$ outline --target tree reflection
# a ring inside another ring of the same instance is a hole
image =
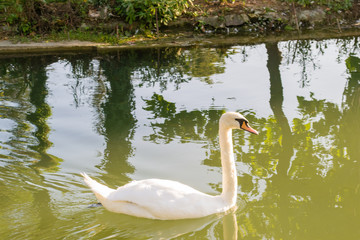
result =
[[[44,168],[49,170],[52,168],[56,168],[60,163],[61,159],[51,155],[47,154],[47,150],[51,147],[52,143],[48,140],[50,131],[50,128],[47,123],[47,119],[51,116],[51,107],[47,104],[46,99],[48,94],[48,90],[46,85],[47,77],[46,71],[46,67],[49,62],[44,62],[49,59],[41,58],[37,60],[29,58],[29,69],[27,69],[27,75],[23,76],[25,77],[24,81],[28,81],[31,87],[30,94],[30,101],[35,108],[35,112],[29,112],[26,117],[29,122],[33,124],[36,128],[34,135],[38,140],[38,144],[30,146],[30,147],[40,154],[40,159],[34,166],[38,168]]]
[[[146,140],[152,141],[156,143],[169,143],[177,138],[182,142],[186,142],[190,140],[197,141],[215,140],[217,134],[216,131],[218,127],[216,123],[223,112],[222,110],[208,110],[200,111],[196,110],[188,112],[189,111],[182,111],[175,113],[175,104],[167,101],[160,95],[154,94],[151,100],[143,100],[147,103],[144,109],[153,112],[154,117],[150,118],[154,120],[151,124],[154,133],[146,137]],[[157,110],[163,110],[166,109],[166,111],[155,112]],[[164,121],[158,121],[161,117]],[[158,106],[155,108],[152,106]]]
[[[15,137],[9,144],[21,155],[25,154],[32,158],[35,154],[28,150],[24,150],[20,143],[22,143],[22,139],[26,136],[31,128],[27,123],[27,121],[31,123],[36,128],[34,134],[36,141],[32,145],[28,145],[29,148],[34,150],[39,156],[34,157],[39,160],[33,166],[37,168],[47,169],[49,171],[56,171],[57,167],[62,160],[46,153],[49,148],[53,144],[47,139],[49,138],[50,128],[47,123],[47,119],[51,116],[51,109],[46,100],[48,93],[46,83],[47,79],[46,70],[47,65],[58,59],[51,57],[34,57],[32,58],[17,58],[10,61],[3,62],[1,71],[3,80],[4,98],[10,101],[19,102],[24,108],[21,112],[15,108],[11,111],[7,110],[5,115],[9,119],[16,121],[16,129],[12,131]],[[28,97],[31,106],[26,103]],[[23,112],[27,112],[26,116],[23,115]],[[35,110],[29,110],[33,107]]]
[[[225,69],[225,59],[231,52],[226,48],[193,48],[184,52],[186,64],[184,67],[189,74],[194,77],[199,77],[203,81],[209,84],[213,84],[214,83],[210,76],[215,74],[224,73]]]
[[[344,142],[346,143],[347,149],[350,159],[355,159],[359,158],[360,154],[360,149],[357,144],[357,140],[353,141],[355,136],[359,136],[360,132],[360,126],[358,123],[358,119],[360,119],[360,58],[351,55],[346,60],[346,65],[350,76],[348,79],[347,85],[344,90],[343,112],[344,111],[342,120],[341,131],[344,137]]]
[[[175,103],[172,103],[165,100],[164,97],[158,94],[154,93],[150,100],[143,99],[145,100],[147,106],[144,107],[145,110],[150,111],[152,112],[153,116],[154,119],[159,118],[166,118],[175,113],[176,111]]]
[[[85,55],[71,55],[63,56],[62,58],[65,62],[64,66],[70,66],[71,75],[70,79],[74,81],[69,81],[68,85],[72,93],[74,101],[75,107],[79,107],[83,105],[86,99],[90,99],[91,94],[95,103],[94,106],[96,108],[96,104],[102,96],[100,89],[92,89],[92,85],[89,83],[87,78],[91,79],[94,78],[95,83],[101,84],[101,80],[97,74],[100,73],[97,68],[94,60],[95,56],[89,54]]]
[[[341,172],[335,181],[343,182],[343,189],[337,189],[337,194],[341,197],[336,199],[337,205],[342,203],[348,207],[348,211],[358,211],[357,205],[360,200],[360,195],[359,191],[360,183],[359,184],[360,174],[359,170],[360,168],[360,150],[358,146],[358,137],[360,133],[360,127],[358,123],[360,116],[360,58],[350,55],[346,60],[346,68],[347,66],[349,76],[347,84],[344,90],[343,99],[343,113],[340,122],[339,135],[340,139],[337,151],[333,151],[338,155],[343,156],[343,161],[338,166],[343,168]],[[356,197],[351,197],[352,193]]]
[[[185,57],[181,48],[165,48],[163,49],[156,49],[146,50],[130,51],[122,52],[122,54],[126,53],[129,61],[133,60],[137,61],[131,64],[133,64],[131,75],[133,80],[137,80],[138,86],[141,87],[154,87],[155,85],[159,86],[160,90],[163,91],[167,89],[170,84],[174,85],[175,89],[179,89],[181,85],[191,80],[191,77],[186,75],[186,68],[187,64]]]
[[[310,85],[311,77],[311,72],[321,68],[321,64],[318,60],[319,56],[323,55],[328,49],[331,44],[336,45],[338,57],[337,55],[336,60],[340,63],[342,58],[354,53],[358,51],[359,47],[359,37],[347,37],[349,38],[344,38],[332,40],[321,40],[317,41],[313,40],[299,40],[289,41],[283,44],[284,60],[285,64],[289,65],[292,64],[297,63],[301,69],[300,72],[299,86],[302,88],[308,87]]]
[[[127,58],[110,55],[100,60],[100,66],[106,79],[109,83],[110,87],[106,101],[102,105],[104,117],[104,131],[107,141],[107,146],[105,152],[105,158],[103,163],[103,167],[107,173],[113,174],[115,176],[121,173],[120,177],[127,181],[129,180],[126,174],[134,172],[134,168],[127,161],[132,154],[133,149],[130,141],[133,136],[136,120],[132,112],[134,110],[133,87],[131,80],[132,67],[129,58],[131,55]]]
[[[274,127],[279,129],[280,131],[279,135],[280,139],[276,145],[280,144],[276,149],[276,154],[270,154],[274,157],[277,157],[276,175],[273,178],[273,186],[277,188],[278,193],[279,213],[278,213],[281,229],[282,229],[281,234],[283,239],[288,239],[290,231],[287,218],[287,214],[289,207],[288,195],[292,188],[288,180],[288,171],[290,164],[291,157],[293,154],[293,142],[292,135],[289,123],[283,111],[283,103],[284,99],[283,89],[280,71],[281,59],[281,53],[278,48],[278,43],[267,43],[266,46],[268,57],[267,67],[269,72],[270,88],[270,106],[273,112],[275,118],[276,124]]]
[[[323,44],[319,41],[320,42],[316,42],[311,40],[298,40],[294,41],[288,41],[286,47],[287,53],[285,53],[286,58],[285,60],[287,64],[292,64],[296,62],[300,65],[301,69],[301,76],[299,82],[299,87],[303,88],[310,85],[310,79],[309,74],[310,70],[315,70],[319,68],[319,63],[315,60],[317,60],[319,55],[324,53],[324,51],[327,47],[327,43]],[[316,47],[314,49],[314,43],[316,43]]]
[[[278,43],[267,43],[266,47],[268,54],[268,59],[267,66],[269,73],[270,79],[270,106],[274,114],[275,119],[280,129],[281,133],[281,140],[280,145],[282,146],[282,150],[285,149],[292,149],[293,147],[292,135],[289,123],[283,111],[283,103],[284,99],[283,95],[283,89],[280,72],[279,68],[281,63],[281,53],[278,48]],[[288,167],[290,163],[290,159],[293,153],[292,151],[280,151],[278,171],[278,175],[282,176],[286,176]]]
[[[1,191],[7,200],[5,208],[2,208],[5,215],[21,225],[27,225],[26,221],[31,222],[31,226],[38,226],[39,229],[53,224],[56,218],[50,208],[51,202],[50,194],[46,188],[33,187],[44,185],[44,179],[37,170],[58,171],[58,166],[62,160],[47,153],[47,151],[52,144],[48,139],[50,130],[47,121],[51,114],[50,106],[47,104],[46,99],[48,92],[46,84],[47,77],[46,72],[46,67],[57,59],[50,57],[31,57],[29,58],[17,58],[0,60],[1,98],[2,104],[0,107],[0,116],[15,123],[12,129],[6,129],[11,133],[11,137],[6,141],[1,143],[0,149],[9,151],[6,158],[0,155],[3,164],[0,168],[2,173],[0,178],[5,180],[1,187]],[[32,214],[29,214],[29,210],[25,206],[35,210]],[[11,203],[17,203],[16,208],[12,206],[6,206]],[[19,218],[20,214],[22,217],[20,222]],[[34,131],[32,125],[36,128]]]

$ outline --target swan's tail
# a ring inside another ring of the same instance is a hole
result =
[[[96,196],[99,201],[101,202],[108,197],[110,193],[114,191],[114,190],[104,185],[99,183],[96,181],[92,179],[85,173],[81,173],[81,174],[84,178],[85,183],[89,186]]]

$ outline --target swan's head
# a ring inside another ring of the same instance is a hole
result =
[[[254,129],[250,127],[249,122],[244,116],[239,113],[235,112],[227,112],[222,115],[220,119],[220,125],[228,128],[235,129],[242,129],[254,134],[258,135],[258,132]]]

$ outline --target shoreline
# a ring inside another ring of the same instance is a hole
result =
[[[294,31],[288,32],[261,34],[246,34],[242,35],[238,34],[234,35],[218,34],[195,34],[191,33],[187,35],[179,34],[174,36],[157,39],[141,39],[130,41],[120,45],[116,45],[107,43],[100,43],[96,42],[75,40],[55,41],[32,42],[26,43],[13,43],[9,40],[0,40],[0,56],[3,57],[7,55],[15,56],[16,55],[39,54],[93,52],[99,53],[127,49],[136,49],[155,48],[170,47],[215,46],[246,45],[259,44],[269,42],[276,42],[296,40],[309,40],[314,39],[318,40],[336,38],[356,37],[360,35],[360,29],[350,29],[340,32],[334,29],[323,29],[321,30],[315,30],[303,31],[300,33]]]

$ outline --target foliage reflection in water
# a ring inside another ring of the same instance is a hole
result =
[[[316,41],[294,41],[247,46],[237,46],[222,48],[176,48],[123,51],[99,55],[71,55],[0,58],[0,180],[0,204],[2,211],[0,235],[6,239],[71,238],[90,238],[99,239],[108,237],[145,239],[149,238],[210,239],[260,238],[265,239],[352,239],[360,237],[360,232],[357,226],[360,200],[360,149],[358,145],[360,132],[360,59],[357,38]],[[242,112],[259,132],[257,137],[239,131],[233,134],[239,181],[239,210],[225,215],[192,220],[170,221],[155,221],[110,213],[101,208],[87,208],[95,199],[78,175],[79,171],[85,171],[113,188],[133,180],[156,177],[176,180],[212,194],[221,192],[220,154],[217,134],[219,117],[226,110]]]

